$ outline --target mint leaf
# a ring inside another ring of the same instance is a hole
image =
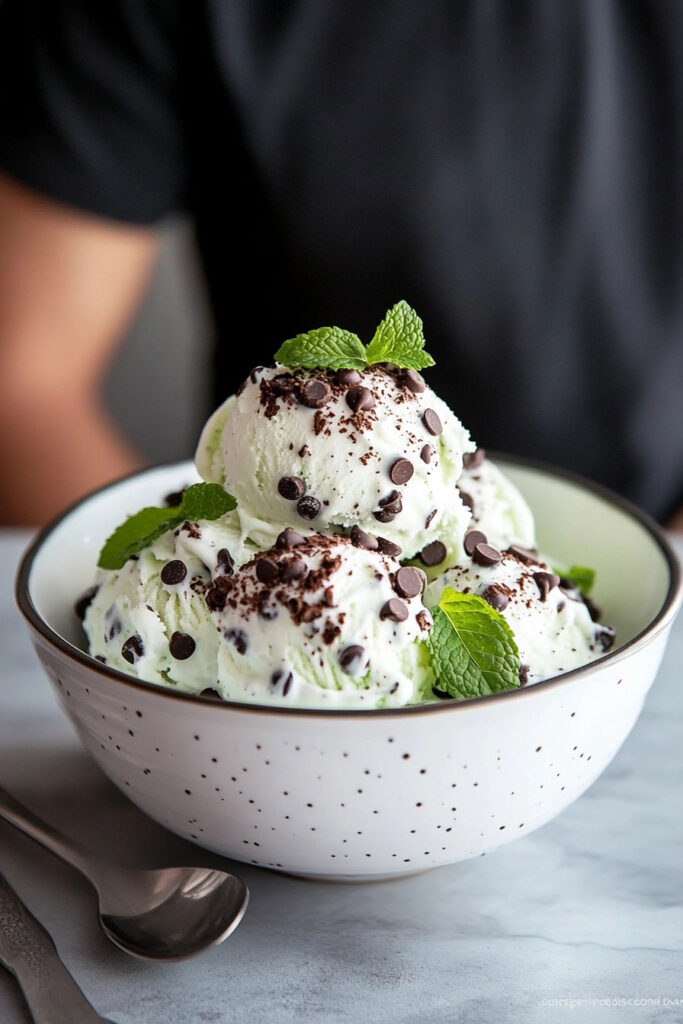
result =
[[[595,570],[589,567],[573,565],[567,570],[556,568],[553,571],[563,579],[567,580],[575,586],[583,596],[588,596],[593,588],[595,577]]]
[[[420,316],[403,299],[389,310],[377,329],[374,336],[367,349],[367,363],[389,362],[401,367],[418,370],[434,365],[434,360],[424,349],[424,340],[423,323]]]
[[[181,504],[178,508],[183,520],[195,521],[201,519],[214,520],[236,508],[236,500],[221,485],[214,483],[200,483],[189,486],[184,492]]]
[[[362,370],[367,364],[365,348],[357,335],[336,327],[323,327],[286,340],[275,355],[276,362],[293,369],[302,368],[355,369]]]
[[[215,520],[236,507],[236,500],[216,483],[201,483],[187,487],[179,505],[169,508],[147,507],[132,516],[117,528],[104,544],[98,560],[98,566],[105,569],[114,570],[122,568],[130,557],[147,547],[166,532],[187,520],[194,521],[201,519]]]
[[[438,687],[458,700],[482,696],[519,687],[520,658],[513,633],[505,619],[482,598],[471,594],[462,594],[446,587],[438,605],[431,609],[434,625],[426,641]]]

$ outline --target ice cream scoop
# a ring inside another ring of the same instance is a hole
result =
[[[423,563],[432,566],[454,562],[461,553],[461,540],[471,516],[455,488],[462,469],[464,455],[475,448],[465,427],[416,372],[376,365],[363,370],[289,372],[283,367],[254,370],[235,396],[230,397],[212,416],[202,434],[196,456],[197,468],[205,480],[221,483],[235,496],[244,530],[260,547],[270,547],[285,524],[298,529],[306,525],[320,531],[345,531],[356,525],[400,545],[402,558],[413,558],[428,549]]]
[[[356,529],[351,538],[317,534],[304,539],[291,529],[282,534],[275,547],[256,556],[231,577],[222,608],[214,614],[222,641],[219,649],[217,690],[225,699],[305,707],[396,707],[424,700],[431,677],[421,640],[431,627],[431,618],[421,602],[425,576],[418,568],[403,566],[393,557],[381,551],[375,539]]]
[[[502,552],[493,547],[480,532],[473,530],[465,537],[465,545],[471,552],[462,563],[447,570],[426,589],[425,600],[428,605],[437,605],[445,587],[452,587],[455,591],[479,595],[506,619],[514,635],[521,662],[520,679],[521,684],[537,682],[596,660],[610,648],[614,639],[614,631],[593,621],[589,609],[576,589],[561,586],[561,578],[532,551],[516,548]]]

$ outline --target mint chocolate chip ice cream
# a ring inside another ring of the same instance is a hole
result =
[[[594,660],[612,645],[613,631],[598,624],[588,593],[594,576],[590,568],[574,565],[563,579],[536,553],[533,514],[519,491],[473,441],[453,412],[427,385],[419,372],[433,362],[424,350],[421,320],[405,303],[398,303],[385,317],[368,347],[349,331],[325,327],[284,342],[274,367],[258,367],[208,421],[198,445],[196,463],[205,483],[191,486],[165,509],[145,508],[121,525],[103,545],[95,590],[79,603],[92,654],[102,662],[140,678],[188,692],[243,702],[319,708],[392,708],[444,698],[463,699],[535,682]]]
[[[460,421],[416,372],[372,366],[365,370],[319,371],[302,370],[291,372],[283,367],[254,370],[239,392],[216,411],[204,429],[195,458],[200,474],[207,480],[224,484],[237,500],[240,517],[251,538],[264,547],[272,544],[283,525],[311,526],[320,531],[345,532],[355,525],[398,544],[403,558],[413,558],[436,541],[441,558],[425,564],[452,564],[460,556],[462,538],[471,516],[455,487],[463,469],[463,456],[476,448]]]

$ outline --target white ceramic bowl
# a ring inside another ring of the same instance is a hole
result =
[[[597,571],[595,599],[617,630],[617,647],[597,662],[533,686],[480,699],[395,710],[332,711],[272,708],[191,697],[140,681],[98,663],[80,649],[83,638],[72,605],[92,581],[101,542],[125,516],[196,479],[190,463],[152,469],[115,484],[85,499],[41,533],[23,559],[17,582],[18,603],[31,629],[34,645],[61,704],[83,743],[106,774],[144,811],[176,833],[238,860],[299,874],[356,880],[420,871],[478,855],[537,829],[578,797],[607,766],[634,725],[659,664],[681,596],[678,561],[655,523],[606,491],[568,475],[502,456],[497,460],[523,492],[535,513],[541,550],[551,551],[560,563],[592,565]]]

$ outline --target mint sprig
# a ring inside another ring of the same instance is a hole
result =
[[[447,587],[443,592],[439,605],[430,609],[435,623],[426,641],[438,687],[458,700],[487,695],[519,687],[520,658],[513,632],[505,619],[482,598],[476,595],[459,593]]]
[[[274,357],[277,362],[290,368],[307,368],[352,369],[363,370],[367,364],[365,348],[357,335],[337,327],[324,327],[298,335],[294,338],[284,342]]]
[[[417,314],[405,301],[401,300],[389,310],[377,329],[367,349],[357,335],[337,327],[323,327],[297,336],[284,342],[275,355],[275,361],[291,369],[353,369],[362,370],[371,365],[382,362],[388,362],[403,368],[418,370],[434,365],[434,360],[424,349],[423,322]]]
[[[589,567],[574,565],[568,569],[554,568],[554,572],[558,574],[563,580],[568,580],[584,596],[588,596],[593,588],[595,580],[595,570]]]
[[[377,329],[373,338],[367,348],[367,363],[389,362],[401,367],[418,370],[434,365],[434,360],[424,349],[425,340],[422,320],[418,315],[405,301],[401,300],[389,310]]]
[[[116,529],[105,543],[99,555],[98,566],[113,571],[122,568],[130,557],[148,546],[165,533],[186,521],[196,521],[200,519],[214,520],[236,508],[236,500],[217,483],[200,483],[192,485],[185,490],[180,504],[170,508],[146,507],[129,518]]]

